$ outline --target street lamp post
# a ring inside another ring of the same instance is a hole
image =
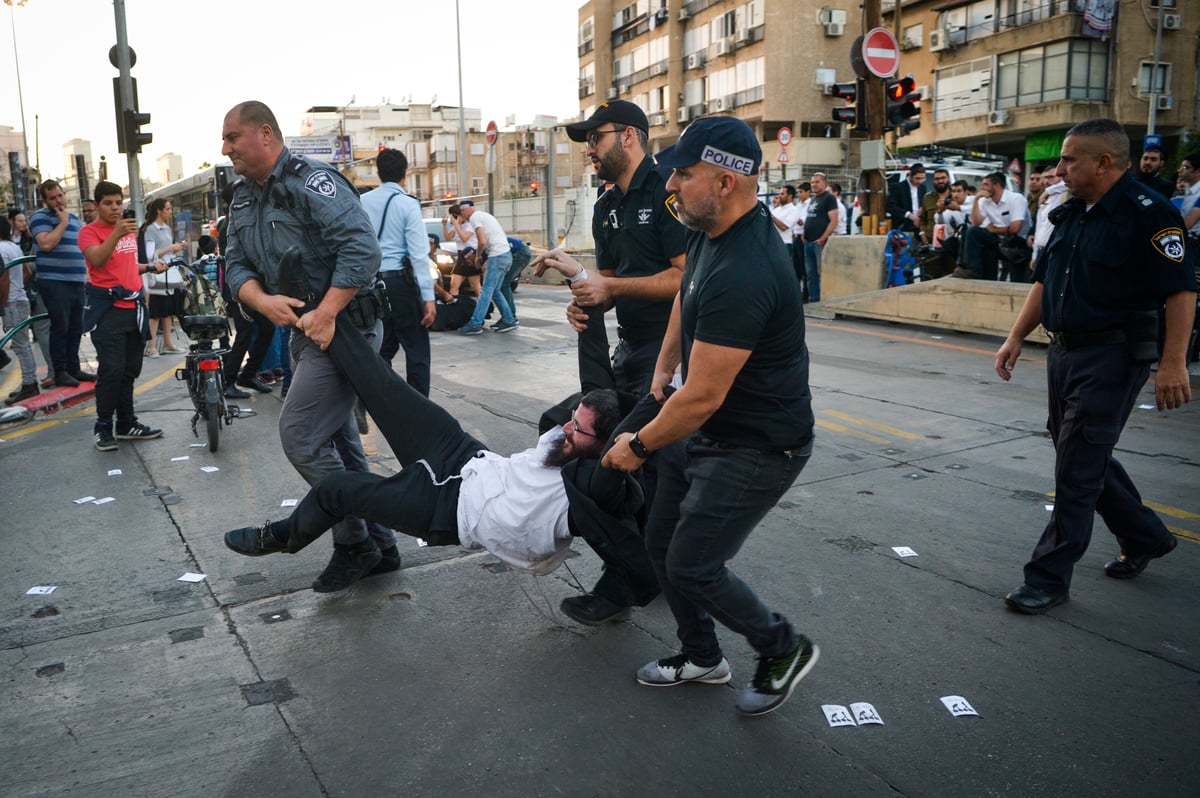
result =
[[[458,169],[458,176],[459,180],[458,193],[459,197],[467,196],[466,189],[466,141],[464,107],[462,69],[461,26],[459,12],[459,0],[455,0],[456,29],[459,102]]]
[[[33,208],[33,194],[24,174],[30,167],[29,155],[21,80],[21,75],[15,28],[15,7],[24,6],[27,0],[4,0],[4,3],[10,7],[10,25],[13,44],[16,78],[21,120],[24,157],[24,165],[21,177],[22,188],[24,196],[18,198],[14,193],[14,201],[19,203],[25,211]]]

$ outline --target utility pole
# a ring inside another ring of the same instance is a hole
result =
[[[882,141],[886,118],[886,102],[885,81],[872,76],[864,81],[868,115],[868,141]],[[886,179],[880,170],[871,170],[866,172],[868,196],[868,214],[874,218],[877,224],[885,220],[886,197],[885,193]],[[882,0],[863,0],[864,27],[869,31],[882,26]],[[877,234],[879,229],[868,231],[864,229],[863,234]],[[899,0],[896,0],[896,13],[899,18]]]

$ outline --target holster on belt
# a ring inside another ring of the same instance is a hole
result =
[[[280,259],[279,272],[280,294],[299,299],[305,302],[304,308],[295,309],[298,317],[315,308],[319,301],[303,268],[301,253],[298,247],[290,247]],[[360,329],[372,328],[376,321],[391,312],[384,282],[377,276],[369,287],[365,288],[348,303],[344,310],[347,317],[354,326]]]
[[[1131,358],[1134,363],[1143,364],[1154,363],[1159,360],[1158,336],[1159,332],[1159,315],[1157,311],[1143,311],[1131,315],[1125,325],[1125,330],[1130,349]]]

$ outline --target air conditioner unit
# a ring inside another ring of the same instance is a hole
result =
[[[656,113],[649,116],[649,121],[650,125],[666,125],[666,115],[663,113]]]
[[[1179,14],[1164,14],[1162,17],[1162,26],[1164,30],[1178,30],[1182,29],[1182,16]]]
[[[948,32],[943,29],[935,29],[930,32],[930,39],[929,48],[930,52],[938,52],[948,49],[949,41]]]
[[[652,77],[660,75],[665,71],[665,67],[660,62],[651,66],[648,74]]]
[[[1161,111],[1172,110],[1173,108],[1173,95],[1158,95],[1156,99],[1157,105],[1156,104],[1157,110]]]
[[[744,28],[736,32],[736,41],[739,43],[746,43],[752,41],[751,32],[750,28]]]
[[[683,107],[679,109],[677,116],[677,120],[680,124],[690,121],[690,109],[687,107]]]
[[[632,84],[627,83],[623,83],[618,85],[619,94],[620,93],[624,94],[629,92]]]
[[[686,21],[690,19],[692,15],[690,11],[685,7],[680,9],[678,16],[678,20],[682,22]]]
[[[822,25],[839,24],[845,25],[847,21],[847,11],[842,9],[830,9],[826,8],[817,11],[817,23]]]
[[[723,97],[722,102],[724,110],[733,110],[736,106],[735,95],[731,94]]]
[[[989,112],[988,119],[988,126],[1005,126],[1011,123],[1011,113],[1007,110],[998,110]]]
[[[931,99],[930,88],[928,84],[916,86],[915,90],[920,96],[920,100],[925,101]]]
[[[619,95],[618,88],[613,87],[606,90],[606,99],[611,100],[617,99]]]
[[[838,37],[844,35],[845,29],[845,23],[829,23],[824,26],[824,32],[827,37]]]
[[[699,53],[691,53],[685,57],[685,69],[691,69],[698,68],[703,63]]]
[[[722,97],[720,98],[714,98],[710,103],[710,111],[721,111],[725,110],[724,105],[724,99],[726,99]]]
[[[734,50],[732,38],[727,36],[726,38],[720,39],[717,43],[716,51],[718,56],[723,56],[731,54]]]

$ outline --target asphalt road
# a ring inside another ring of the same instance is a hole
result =
[[[259,413],[226,429],[218,454],[192,447],[186,394],[169,357],[147,361],[137,400],[141,419],[168,432],[103,454],[91,448],[92,408],[82,405],[23,428],[0,430],[0,662],[1,796],[113,796],[640,796],[644,795],[1179,796],[1200,794],[1200,624],[1195,607],[1200,588],[1200,400],[1174,414],[1136,409],[1117,449],[1146,499],[1181,537],[1181,546],[1132,582],[1107,579],[1100,568],[1117,547],[1101,521],[1073,582],[1071,602],[1040,618],[1003,609],[1051,506],[1053,452],[1045,432],[1044,349],[1030,346],[1009,385],[991,371],[996,339],[863,322],[810,320],[808,331],[818,438],[809,467],[733,562],[736,571],[823,648],[820,663],[781,710],[759,719],[736,716],[732,692],[753,675],[753,654],[740,637],[721,635],[735,674],[732,685],[651,689],[634,683],[636,667],[674,651],[674,623],[661,599],[620,624],[598,629],[575,626],[556,610],[560,599],[592,584],[600,565],[585,545],[554,575],[540,578],[509,572],[488,555],[400,542],[405,568],[330,596],[308,589],[330,554],[324,540],[293,556],[242,558],[223,547],[223,531],[282,515],[281,501],[302,497],[304,485],[279,452],[276,395],[243,402]],[[510,335],[434,336],[434,397],[493,449],[507,453],[532,445],[541,410],[574,390],[574,338],[562,319],[563,289],[523,285],[516,298],[523,327]],[[832,728],[821,706],[872,703],[884,724]],[[376,471],[392,474],[398,465],[373,433],[366,439]],[[940,699],[961,695],[979,714],[955,718]],[[176,581],[185,571],[206,574],[200,583]],[[57,586],[50,595],[25,595],[39,584]],[[84,495],[115,501],[75,504]]]

